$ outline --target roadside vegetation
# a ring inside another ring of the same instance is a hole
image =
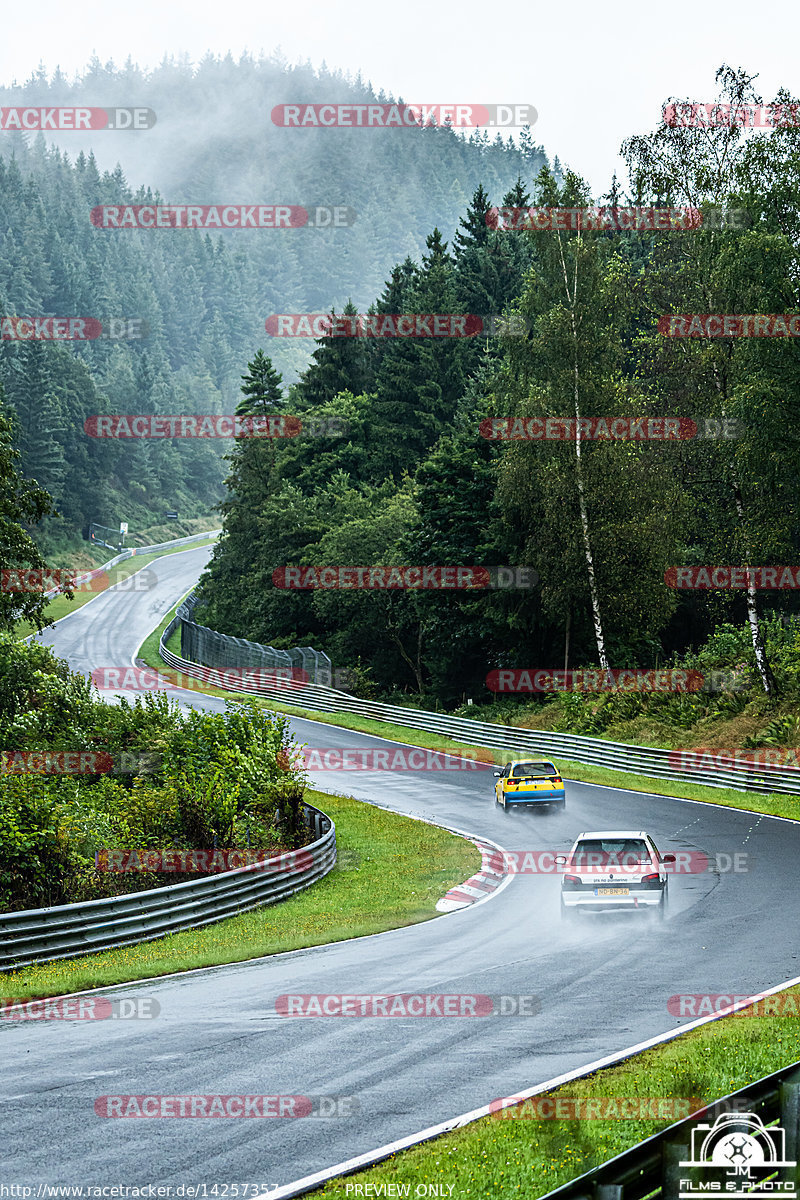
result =
[[[294,748],[286,716],[267,712],[252,701],[230,705],[224,714],[180,710],[163,692],[108,706],[93,697],[90,681],[72,671],[45,646],[21,644],[7,634],[0,635],[0,739],[3,779],[0,795],[0,912],[77,902],[197,878],[197,873],[110,869],[104,852],[116,848],[139,852],[150,849],[293,849],[310,840],[302,816],[304,780],[292,758]]]
[[[278,904],[249,911],[210,926],[169,935],[153,941],[72,959],[40,964],[0,974],[0,1000],[54,996],[80,990],[246,960],[377,933],[439,917],[434,905],[448,890],[480,869],[480,853],[473,844],[444,830],[354,800],[307,790],[304,799],[330,816],[336,828],[338,854],[337,867],[311,887]]]

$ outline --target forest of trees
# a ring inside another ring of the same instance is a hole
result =
[[[793,313],[799,306],[798,129],[668,125],[624,143],[627,185],[614,182],[602,203],[747,210],[746,228],[705,225],[683,231],[524,230],[503,228],[492,207],[586,207],[594,202],[586,181],[547,158],[527,128],[516,141],[450,130],[291,130],[269,123],[274,103],[388,99],[362,81],[266,59],[207,57],[196,70],[168,59],[146,78],[134,67],[93,64],[80,80],[40,76],[3,94],[8,103],[148,104],[159,114],[156,128],[130,137],[125,173],[84,153],[79,134],[49,148],[41,135],[0,133],[0,314],[142,318],[149,332],[143,340],[49,344],[0,340],[0,373],[23,475],[51,495],[59,514],[27,522],[41,550],[81,533],[89,521],[148,523],[168,508],[198,516],[220,501],[225,531],[204,583],[203,620],[227,633],[280,646],[312,643],[359,677],[362,689],[450,704],[486,694],[486,675],[495,668],[537,665],[655,666],[689,654],[728,631],[765,696],[777,688],[768,638],[797,607],[793,591],[683,591],[667,586],[664,571],[679,564],[791,564],[798,554],[797,350],[794,338],[667,338],[658,330],[665,313]],[[359,216],[349,229],[231,232],[98,230],[87,217],[95,205],[160,199],[172,202],[348,204]],[[273,584],[273,571],[287,564],[529,565],[539,576],[535,589],[461,593],[285,591]],[[337,419],[347,434],[292,440],[103,440],[85,436],[83,421],[95,413],[232,413],[282,413]],[[517,314],[518,334],[460,339],[268,338],[263,321],[274,312]],[[730,421],[738,436],[674,441],[502,441],[481,436],[482,421],[550,416]],[[723,102],[760,101],[747,74],[722,67],[717,77]]]
[[[517,311],[528,322],[528,336],[469,340],[321,338],[308,371],[286,394],[265,353],[251,359],[243,411],[278,410],[344,417],[348,436],[281,445],[239,440],[231,459],[222,538],[205,582],[203,620],[224,632],[280,646],[311,643],[328,652],[337,667],[361,668],[383,695],[404,692],[448,703],[486,695],[485,675],[495,667],[570,664],[657,666],[729,629],[766,695],[776,682],[764,648],[766,628],[798,608],[793,591],[678,591],[665,584],[665,570],[677,564],[776,564],[797,562],[800,539],[798,518],[799,354],[793,338],[666,338],[658,330],[659,318],[668,313],[788,313],[800,309],[798,250],[800,131],[792,126],[746,136],[738,126],[664,126],[623,146],[631,181],[629,198],[614,185],[610,202],[747,210],[749,228],[627,233],[493,230],[489,204],[581,207],[593,202],[586,184],[572,172],[559,179],[546,167],[502,195],[477,188],[452,242],[433,227],[421,257],[396,264],[375,306],[380,313]],[[272,586],[273,569],[288,564],[528,564],[541,578],[533,591],[444,594],[438,592],[288,591]],[[479,435],[482,420],[504,417],[666,417],[736,421],[737,437],[671,441],[493,441]],[[754,98],[749,78],[724,67],[718,75],[723,99],[735,103]]]
[[[223,443],[182,439],[111,441],[86,436],[85,417],[100,413],[172,414],[233,412],[244,366],[264,336],[264,321],[274,312],[326,311],[350,298],[365,305],[380,286],[386,264],[419,252],[431,220],[450,233],[481,179],[503,194],[520,174],[535,174],[548,159],[525,130],[519,144],[478,131],[466,138],[448,129],[359,131],[281,130],[270,124],[271,106],[296,98],[384,99],[362,82],[265,59],[206,58],[196,70],[168,60],[147,76],[130,64],[120,69],[94,61],[79,80],[40,74],[24,86],[0,89],[2,104],[148,104],[159,116],[155,129],[139,134],[62,135],[58,148],[41,134],[0,133],[0,317],[70,316],[141,319],[146,338],[41,344],[0,339],[0,384],[18,423],[16,438],[24,472],[52,494],[60,517],[48,517],[35,534],[42,546],[74,543],[91,520],[114,527],[123,518],[132,530],[157,523],[168,509],[187,517],[207,514],[224,493]],[[159,201],[163,202],[346,204],[358,213],[352,228],[227,232],[98,230],[88,217],[95,205]],[[287,380],[297,379],[314,344],[307,339],[275,339],[270,352]],[[124,153],[125,168],[97,159],[107,153]]]

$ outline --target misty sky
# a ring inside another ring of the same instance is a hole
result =
[[[375,86],[411,102],[530,103],[539,111],[534,136],[548,151],[587,177],[596,196],[607,188],[622,138],[649,130],[659,123],[662,101],[670,94],[702,101],[715,98],[714,71],[723,61],[759,74],[757,86],[767,100],[781,84],[797,95],[799,9],[786,3],[759,8],[748,0],[730,0],[726,3],[613,3],[591,0],[486,4],[484,0],[464,0],[460,3],[366,3],[362,0],[313,5],[258,3],[253,0],[138,0],[130,5],[38,0],[35,8],[9,3],[3,16],[3,36],[0,40],[0,83],[23,82],[42,61],[49,72],[58,64],[68,75],[84,67],[93,52],[120,65],[129,54],[143,67],[153,66],[166,54],[186,53],[193,62],[210,49],[217,54],[282,50],[289,62],[308,59],[361,74]]]

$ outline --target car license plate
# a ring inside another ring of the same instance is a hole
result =
[[[629,895],[629,888],[600,887],[595,889],[595,895],[604,896],[625,896]]]

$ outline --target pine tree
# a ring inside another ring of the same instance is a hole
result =
[[[486,217],[491,208],[490,200],[480,183],[473,195],[471,203],[466,215],[460,222],[460,229],[455,233],[454,242],[456,256],[462,253],[469,247],[477,245],[481,246],[486,244],[489,232]]]
[[[360,336],[325,336],[317,340],[317,348],[312,355],[312,363],[304,373],[296,388],[296,393],[303,410],[311,409],[330,402],[337,394],[348,391],[355,395],[369,390],[371,381],[365,339]],[[343,311],[343,316],[356,316],[358,310],[349,300]],[[332,309],[330,316],[335,320],[336,314]]]

